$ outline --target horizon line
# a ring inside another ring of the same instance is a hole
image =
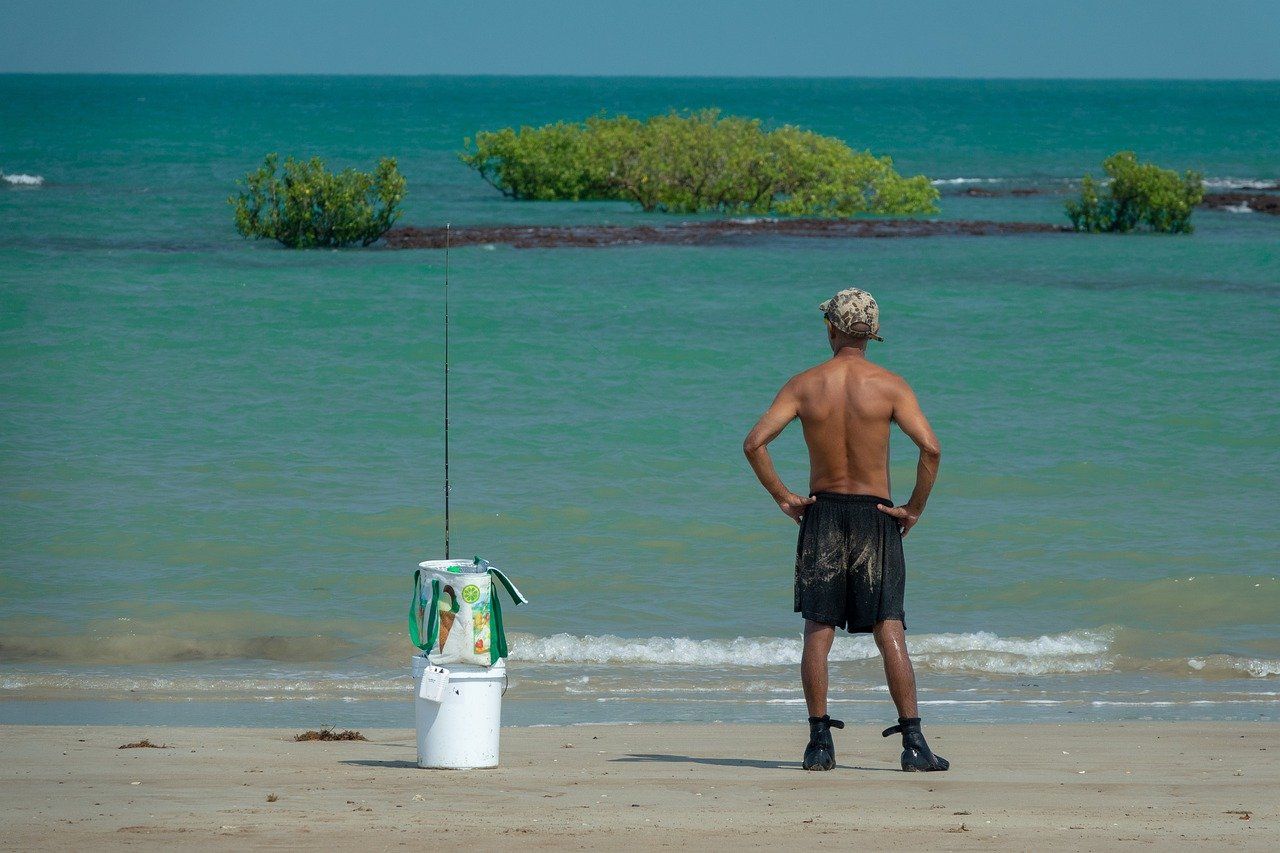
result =
[[[1273,83],[1280,82],[1280,77],[1182,77],[1030,76],[996,75],[985,76],[931,75],[789,74],[629,74],[551,73],[510,73],[496,72],[474,73],[446,72],[360,72],[154,71],[131,71],[67,70],[63,71],[0,71],[0,77],[63,77],[86,76],[119,77],[290,77],[413,78],[574,79],[749,80],[900,80],[1058,82],[1124,82]]]

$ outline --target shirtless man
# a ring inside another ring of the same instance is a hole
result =
[[[830,729],[845,726],[827,715],[828,655],[837,628],[872,633],[882,656],[890,693],[899,714],[898,724],[884,731],[884,736],[901,732],[903,771],[948,770],[949,763],[931,752],[920,730],[914,674],[905,643],[904,602],[905,565],[901,541],[919,521],[936,478],[941,447],[908,384],[900,377],[868,361],[866,354],[869,339],[880,341],[877,303],[867,292],[847,288],[821,304],[833,358],[790,378],[744,441],[744,451],[759,480],[784,513],[799,524],[793,609],[805,618],[801,675],[809,714],[810,738],[802,763],[806,770],[831,770],[836,764]],[[796,495],[782,483],[766,447],[795,418],[800,418],[810,458],[809,498]],[[915,487],[906,505],[896,508],[890,500],[889,439],[891,422],[896,422],[919,448]]]

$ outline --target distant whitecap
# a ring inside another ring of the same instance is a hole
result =
[[[1204,179],[1203,183],[1206,188],[1223,189],[1274,189],[1280,186],[1280,178],[1251,178],[1213,177]]]
[[[944,178],[931,180],[930,183],[934,185],[954,185],[976,183],[1003,183],[1007,179],[999,178],[959,177],[954,178]]]

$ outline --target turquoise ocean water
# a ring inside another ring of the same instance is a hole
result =
[[[885,341],[871,355],[912,382],[944,445],[942,475],[924,520],[908,541],[908,622],[926,716],[934,719],[1275,718],[1280,708],[1280,345],[1280,220],[1260,214],[1198,211],[1193,237],[1062,235],[882,240],[766,240],[742,246],[527,250],[481,246],[452,253],[454,549],[503,565],[532,600],[506,616],[515,636],[506,718],[515,724],[647,720],[795,720],[804,714],[798,683],[799,623],[790,609],[794,526],[775,509],[740,456],[741,439],[783,380],[827,354],[816,303],[844,286],[864,286],[881,301]],[[441,253],[383,250],[292,252],[236,236],[225,197],[266,152],[318,154],[343,167],[395,154],[409,181],[406,224],[653,222],[668,219],[612,204],[525,204],[504,199],[455,160],[464,136],[504,125],[709,106],[837,135],[939,182],[942,217],[1060,222],[1071,183],[1117,149],[1205,174],[1214,188],[1280,181],[1280,84],[1270,83],[0,76],[0,170],[13,179],[0,184],[0,720],[407,723],[411,716],[404,616],[414,562],[442,556]],[[870,642],[845,636],[833,651],[833,707],[846,718],[877,722],[894,716]],[[797,492],[805,487],[804,448],[795,429],[775,443],[780,471]],[[895,443],[893,498],[906,499],[915,465],[909,444]],[[1040,195],[973,198],[959,193],[973,187],[1041,190]]]

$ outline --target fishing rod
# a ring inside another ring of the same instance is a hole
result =
[[[449,266],[450,224],[446,222],[445,231],[444,291],[444,555],[447,561],[450,557],[450,479],[449,456],[449,293]]]

